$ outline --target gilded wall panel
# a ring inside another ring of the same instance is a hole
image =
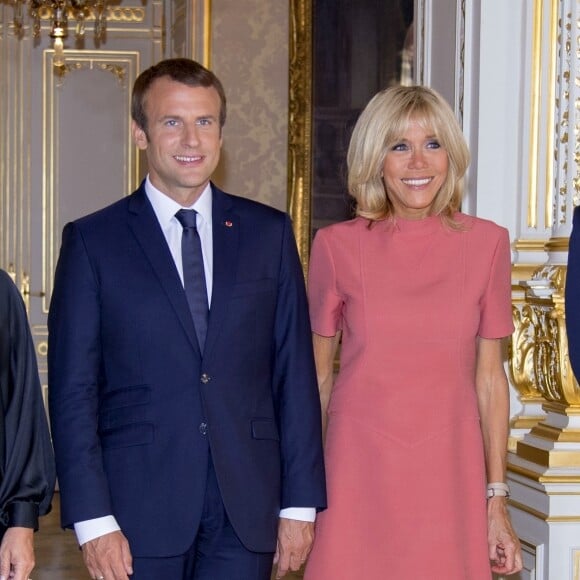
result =
[[[64,40],[65,65],[60,71],[54,66],[49,14],[40,13],[40,35],[33,38],[33,21],[25,17],[21,31],[16,35],[13,21],[14,13],[12,2],[0,2],[0,266],[10,271],[24,296],[35,336],[40,336],[45,325],[61,231],[65,222],[101,207],[134,189],[142,175],[135,149],[130,143],[129,95],[132,83],[138,72],[162,56],[163,4],[161,0],[142,3],[131,0],[118,0],[107,9],[107,31],[105,40],[97,41],[92,31],[93,15],[89,14],[86,33],[83,39],[76,38],[74,20],[70,21],[69,34]],[[44,353],[38,350],[41,366]]]
[[[139,69],[139,54],[135,52],[113,52],[67,51],[66,68],[61,75],[53,74],[52,51],[45,52],[44,67],[44,118],[43,165],[45,169],[42,186],[43,196],[43,288],[52,288],[53,276],[60,243],[60,233],[66,223],[115,201],[133,189],[138,181],[139,170],[135,149],[130,139],[130,90]],[[47,312],[50,294],[45,292],[43,308]]]
[[[15,37],[12,30],[4,21],[0,21],[0,224],[0,265],[12,275],[16,283],[20,283],[22,270],[29,269],[30,253],[30,222],[27,218],[31,204],[30,165],[30,147],[31,119],[28,113],[31,105],[31,77],[29,64],[31,56],[30,46],[22,46]],[[7,13],[5,6],[3,14]]]

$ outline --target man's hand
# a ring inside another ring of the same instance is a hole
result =
[[[82,549],[85,564],[92,578],[97,579],[103,578],[106,580],[128,580],[129,575],[133,574],[132,565],[132,558],[128,542],[124,535],[119,531],[115,531],[101,536],[83,544]]]
[[[33,531],[31,528],[17,527],[11,527],[7,529],[0,545],[0,580],[28,580],[30,574],[34,567],[35,563],[33,547]]]
[[[310,552],[314,536],[314,523],[290,519],[281,517],[279,523],[277,546],[276,552],[274,558],[274,564],[277,564],[277,569],[276,578],[280,579],[290,570],[295,571],[299,570],[302,565],[306,560]]]

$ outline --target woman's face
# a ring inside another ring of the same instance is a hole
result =
[[[421,219],[430,215],[436,197],[447,177],[449,161],[447,152],[429,128],[425,128],[417,121],[411,120],[406,131],[399,140],[388,150],[384,160],[382,173],[387,195],[393,206],[395,216],[407,219]]]

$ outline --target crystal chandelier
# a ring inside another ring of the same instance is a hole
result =
[[[68,35],[68,20],[76,20],[76,28],[75,32],[77,40],[83,39],[85,32],[85,21],[94,19],[94,37],[97,42],[101,41],[104,37],[106,29],[106,8],[107,0],[13,0],[14,6],[14,14],[13,23],[16,35],[22,37],[24,33],[24,20],[26,10],[32,20],[33,38],[39,38],[41,30],[41,20],[46,19],[50,21],[50,36],[53,40],[53,46],[54,50],[53,63],[56,68],[60,69],[65,66],[64,45],[64,40]]]

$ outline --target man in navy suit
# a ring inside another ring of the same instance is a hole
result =
[[[570,360],[574,374],[580,381],[580,207],[576,207],[574,211],[573,220],[573,227],[569,243],[569,249],[565,296],[565,302],[566,322]]]
[[[299,568],[311,548],[315,511],[326,506],[319,403],[303,277],[288,215],[261,204],[224,193],[209,181],[219,159],[227,105],[222,85],[213,73],[189,59],[168,59],[144,71],[135,82],[132,100],[132,138],[147,155],[149,174],[136,192],[107,208],[68,224],[64,229],[49,317],[49,401],[60,488],[63,526],[75,528],[91,578],[153,580],[269,580],[273,559],[278,564],[278,577]],[[205,277],[202,295],[207,319],[199,323],[188,292],[189,256],[180,244],[187,228],[178,217],[183,209],[196,209],[193,228],[201,243],[197,281]]]

